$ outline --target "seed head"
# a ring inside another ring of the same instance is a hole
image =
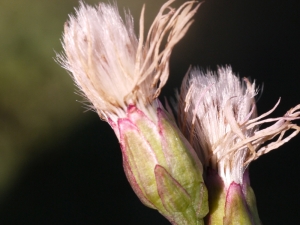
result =
[[[188,1],[176,10],[169,6],[175,0],[169,0],[162,6],[149,30],[148,35],[144,38],[144,6],[141,13],[139,39],[135,36],[133,19],[129,12],[125,12],[125,16],[124,21],[120,16],[116,5],[100,3],[97,7],[88,6],[81,2],[75,16],[69,16],[69,20],[65,25],[65,27],[62,41],[65,54],[58,55],[58,59],[62,66],[69,71],[80,91],[92,104],[91,108],[97,112],[103,120],[108,121],[108,118],[116,122],[117,118],[124,117],[128,106],[132,104],[137,106],[141,109],[147,108],[146,111],[151,115],[151,111],[148,107],[159,94],[168,79],[169,71],[169,60],[173,47],[184,35],[192,22],[191,18],[195,13],[199,5],[195,6],[196,1]],[[165,47],[161,46],[165,36],[167,40]]]
[[[210,71],[204,73],[197,69],[193,69],[183,82],[179,99],[179,115],[181,129],[197,152],[205,168],[209,167],[217,171],[222,178],[227,188],[233,182],[242,185],[243,179],[243,174],[250,162],[272,150],[277,148],[287,142],[299,133],[300,127],[291,122],[299,117],[300,104],[291,109],[283,117],[266,119],[267,116],[273,112],[280,102],[278,101],[273,109],[257,117],[255,98],[258,91],[255,84],[250,82],[247,78],[241,79],[233,73],[230,67],[221,67],[216,74]],[[259,125],[274,122],[271,126],[260,130]],[[264,142],[274,140],[268,144],[264,145]],[[286,135],[287,130],[293,131]]]

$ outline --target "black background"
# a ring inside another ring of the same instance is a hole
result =
[[[79,126],[62,140],[53,143],[47,147],[47,153],[35,158],[24,171],[22,177],[10,191],[0,208],[0,224],[17,224],[48,225],[80,224],[84,225],[103,224],[157,224],[170,224],[155,211],[142,205],[131,189],[126,179],[122,168],[121,155],[117,139],[109,126],[98,118],[96,114],[90,112],[82,115],[89,118],[86,123]],[[180,81],[190,65],[197,66],[204,69],[209,68],[215,70],[218,65],[232,65],[233,70],[241,76],[249,77],[256,80],[259,85],[264,84],[264,90],[258,102],[258,108],[259,114],[266,112],[274,106],[279,97],[283,98],[273,117],[282,115],[290,108],[300,103],[299,84],[299,15],[300,5],[299,1],[293,0],[282,1],[260,0],[207,0],[200,8],[195,18],[195,22],[188,33],[174,49],[171,59],[171,76],[161,96],[173,97],[174,90],[180,86]],[[299,151],[300,135],[280,148],[260,158],[251,164],[250,169],[251,184],[256,194],[259,214],[264,225],[273,224],[298,224],[300,220],[299,210],[300,206],[299,196],[300,188]]]

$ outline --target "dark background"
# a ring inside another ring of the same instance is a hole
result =
[[[66,129],[58,128],[40,141],[34,141],[26,147],[30,153],[18,169],[16,177],[2,195],[0,206],[0,225],[57,225],[78,224],[83,225],[108,224],[170,224],[155,211],[142,205],[131,189],[125,177],[122,167],[121,154],[117,140],[111,128],[93,112],[81,113],[85,110],[81,108],[72,121],[72,125],[66,125]],[[257,104],[259,114],[266,112],[274,106],[280,96],[282,98],[281,103],[271,117],[281,116],[289,109],[300,103],[299,83],[299,66],[300,52],[299,17],[300,3],[296,0],[277,1],[265,0],[208,0],[202,4],[188,33],[174,49],[171,59],[171,73],[170,78],[161,96],[173,97],[175,89],[179,87],[182,78],[190,65],[215,70],[218,65],[232,65],[233,71],[244,77],[249,77],[265,88]],[[299,155],[300,135],[282,147],[260,158],[251,164],[250,169],[251,183],[256,195],[259,214],[264,225],[273,224],[298,224],[300,220],[299,182],[300,170]],[[77,6],[76,0],[63,3],[55,2],[65,9],[58,12],[56,8],[41,7],[55,18],[57,25],[53,28],[58,34],[55,45],[49,50],[54,57],[53,49],[60,51],[59,43],[60,33],[67,14],[73,11],[72,7]],[[139,0],[125,6],[129,8],[135,7],[133,11],[137,23],[136,7],[142,4]],[[153,10],[146,19],[150,23],[160,4],[156,2]],[[48,107],[56,107],[56,99],[54,99]],[[62,69],[58,69],[64,78],[68,76]],[[75,100],[81,98],[73,94],[72,101],[76,104]],[[24,10],[30,10],[34,5],[28,4]],[[151,8],[151,1],[147,1],[147,7]],[[43,18],[43,12],[36,19]],[[38,112],[41,105],[34,108]],[[67,82],[72,83],[71,79],[67,77]],[[54,63],[49,66],[59,67]],[[127,3],[122,2],[122,7]],[[60,95],[57,99],[64,98]]]

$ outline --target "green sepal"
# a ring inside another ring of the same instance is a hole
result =
[[[164,205],[166,210],[170,212],[184,212],[186,209],[190,204],[191,200],[189,195],[179,183],[167,172],[165,168],[159,165],[156,165],[154,169],[158,192]]]
[[[170,167],[170,171],[172,175],[185,189],[190,194],[192,199],[195,195],[195,186],[197,186],[197,192],[201,182],[203,182],[202,175],[202,165],[194,152],[186,144],[183,140],[184,139],[177,127],[175,127],[165,118],[168,118],[162,110],[158,108],[158,124],[159,128],[162,138],[162,144],[164,151],[165,155],[169,155],[167,160]]]
[[[232,182],[227,192],[226,200],[225,209],[224,225],[253,225],[251,216],[249,213],[249,209],[248,209],[246,201],[243,194],[241,185],[237,184],[234,182]]]
[[[191,199],[189,195],[183,187],[168,173],[166,169],[159,165],[155,166],[155,172],[158,190],[158,192],[164,205],[166,210],[169,211],[172,216],[170,219],[172,222],[172,224],[181,225],[198,225],[203,224],[203,220],[199,220],[193,207],[191,203]]]
[[[259,216],[257,208],[256,199],[254,192],[250,185],[247,185],[246,190],[246,194],[245,199],[249,208],[250,212],[251,216],[252,214],[252,219],[254,223],[254,225],[260,225],[262,224],[260,219]]]
[[[160,131],[162,138],[162,143],[165,154],[169,156],[167,160],[170,166],[170,170],[172,177],[178,181],[184,188],[191,197],[193,209],[199,219],[203,218],[208,212],[208,194],[202,176],[202,172],[203,170],[202,165],[193,149],[178,129],[172,122],[166,114],[162,109],[158,109],[158,123]]]
[[[206,186],[204,182],[200,183],[198,191],[195,192],[195,195],[193,201],[193,206],[197,216],[197,218],[203,218],[208,214],[209,210],[208,196],[208,192]]]
[[[206,183],[208,191],[209,199],[208,198],[209,204],[209,212],[205,219],[207,225],[223,225],[223,219],[225,215],[225,213],[226,192],[223,180],[219,177],[216,171],[209,169],[207,171]]]
[[[158,209],[164,210],[163,206],[157,191],[157,187],[155,178],[154,169],[157,162],[156,156],[153,152],[150,145],[145,139],[138,129],[130,120],[126,119],[118,120],[118,124],[120,129],[120,138],[124,161],[127,163],[122,165],[124,165],[124,170],[131,171],[126,173],[131,173],[134,180],[129,180],[132,186],[137,185],[147,200],[152,204]]]
[[[145,139],[146,141],[149,145],[152,151],[152,154],[154,154],[157,161],[157,164],[167,167],[166,157],[163,151],[161,140],[161,136],[156,125],[141,111],[139,110],[135,107],[130,107],[128,110],[128,117],[133,124],[137,127],[140,133]]]
[[[260,225],[262,224],[260,219],[259,216],[257,208],[255,193],[250,185],[249,173],[249,169],[246,169],[244,173],[243,180],[243,192],[245,195],[245,199],[247,203],[251,216],[252,214],[252,219],[254,223],[254,225]]]

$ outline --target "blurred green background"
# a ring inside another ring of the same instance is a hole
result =
[[[43,148],[34,153],[35,146],[48,146],[54,140],[60,140],[75,126],[76,126],[89,118],[81,113],[85,110],[74,99],[81,100],[80,96],[74,95],[75,88],[69,76],[54,60],[56,52],[61,53],[60,39],[63,29],[63,25],[69,15],[78,4],[77,0],[62,1],[56,0],[27,0],[5,1],[1,0],[0,5],[0,30],[1,34],[0,45],[0,114],[1,118],[0,123],[0,197],[24,163],[33,155],[42,153]],[[120,11],[126,6],[138,18],[143,2],[135,1],[119,1]],[[152,17],[159,7],[159,3],[149,5],[151,6],[146,13]],[[91,4],[95,4],[99,1],[85,1]]]
[[[143,206],[134,195],[126,180],[122,170],[121,155],[117,141],[108,125],[100,121],[96,114],[91,112],[83,113],[84,109],[80,103],[81,97],[74,94],[75,88],[70,77],[54,60],[56,52],[61,52],[60,40],[64,23],[78,5],[78,0],[0,0],[0,224],[122,224],[159,224],[169,224],[155,212]],[[231,64],[234,71],[244,76],[257,80],[258,84],[264,83],[264,91],[258,103],[259,114],[269,110],[281,95],[282,103],[273,116],[279,116],[300,102],[299,85],[299,39],[299,14],[300,8],[299,1],[293,0],[282,1],[236,0],[207,0],[200,8],[193,25],[187,35],[174,50],[171,60],[171,78],[163,91],[162,96],[171,97],[190,65],[214,69],[219,65]],[[258,199],[259,214],[264,224],[291,224],[300,220],[298,210],[300,185],[297,178],[300,170],[298,161],[300,136],[279,150],[265,156],[252,164],[250,172],[253,187]],[[138,30],[137,23],[142,5],[146,2],[146,26],[148,28],[163,1],[151,1],[117,0],[120,11],[129,8],[135,19],[136,30]],[[96,0],[86,0],[90,4],[97,4]],[[184,1],[180,0],[173,4],[177,6]]]

